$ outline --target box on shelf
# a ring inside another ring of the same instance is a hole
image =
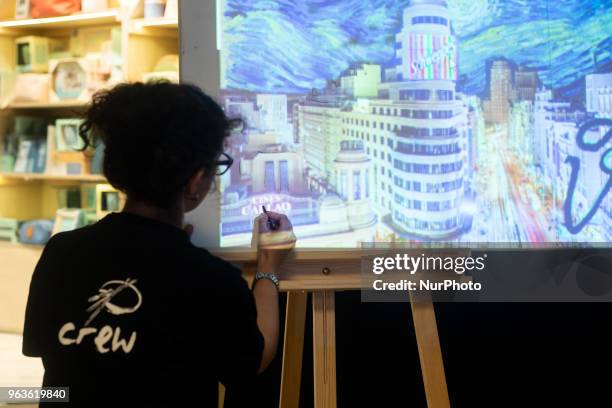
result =
[[[6,145],[5,156],[14,156],[13,169],[4,168],[7,163],[3,164],[3,170],[8,171],[24,173],[40,173],[45,171],[46,161],[46,151],[47,147],[46,138],[46,134],[47,120],[43,118],[24,116],[17,116],[14,120],[13,130],[7,139],[7,143],[13,144],[10,146]]]
[[[46,244],[50,237],[53,226],[53,222],[49,220],[40,219],[38,220],[25,221],[20,227],[18,235],[19,235],[19,242],[24,244],[41,245]]]
[[[78,175],[91,174],[91,159],[92,153],[89,151],[57,150],[58,138],[62,139],[64,135],[57,135],[58,131],[56,126],[49,126],[47,138],[47,173],[55,175]],[[62,140],[59,148],[65,148],[66,140]],[[73,140],[71,135],[68,142]],[[74,142],[75,147],[77,142]]]
[[[144,73],[142,78],[143,82],[151,82],[163,80],[175,83],[179,83],[179,56],[175,54],[170,54],[162,57],[156,64],[152,72]]]
[[[94,153],[92,158],[91,167],[91,174],[103,174],[103,166],[104,154],[105,146],[101,140],[95,141],[94,149]]]
[[[32,18],[42,18],[69,15],[81,10],[81,0],[30,0],[30,14]]]
[[[81,208],[82,200],[81,194],[82,194],[81,188],[77,186],[71,186],[67,187],[61,186],[57,188],[57,200],[58,208]]]
[[[164,15],[165,18],[178,18],[178,0],[167,0]]]
[[[46,163],[46,140],[20,138],[19,147],[13,170],[11,171],[18,173],[42,173],[45,171]]]
[[[156,18],[163,17],[165,9],[166,4],[166,0],[144,0],[144,18]]]
[[[19,240],[22,244],[37,245],[45,245],[51,236],[51,232],[53,229],[53,221],[49,220],[31,220],[23,223],[19,229]]]
[[[118,83],[123,81],[122,31],[120,27],[92,27],[73,30],[70,39],[70,57],[80,57],[96,59],[97,70],[108,83]]]
[[[54,222],[53,229],[51,235],[54,235],[61,232],[71,231],[80,227],[83,226],[84,220],[84,215],[82,210],[78,209],[58,209],[56,212],[56,216]]]
[[[29,162],[34,150],[33,141],[21,137],[19,144],[17,155],[15,159],[15,164],[12,172],[20,173],[24,173],[28,172]]]
[[[90,174],[90,165],[91,161],[85,152],[55,152],[52,159],[55,165],[55,168],[59,170],[63,175],[81,175]]]
[[[25,19],[30,17],[30,0],[16,0],[15,14],[15,18],[18,19]]]
[[[92,211],[95,213],[97,207],[96,202],[96,189],[97,183],[83,183],[80,185],[81,193],[81,208],[86,211]]]
[[[98,220],[96,211],[97,207],[96,198],[96,189],[97,183],[82,183],[80,187],[81,189],[81,207],[83,211],[84,215],[84,224],[89,225],[94,223]]]
[[[3,141],[2,151],[2,155],[0,158],[0,172],[4,173],[8,173],[13,171],[15,164],[15,162],[19,147],[19,136],[13,133],[6,135]]]
[[[82,0],[81,2],[81,6],[82,12],[87,13],[104,11],[104,10],[108,9],[108,0]]]
[[[33,102],[42,103],[47,103],[49,100],[50,74],[21,73],[16,75],[12,93],[9,103],[29,103]]]
[[[35,138],[45,137],[47,133],[47,127],[49,122],[47,118],[36,116],[30,116],[20,115],[14,117],[13,126],[13,130],[15,134],[23,135]]]
[[[16,219],[4,218],[0,218],[0,241],[7,241],[11,243],[17,243],[17,233],[19,224]]]
[[[14,89],[15,83],[16,74],[13,72],[0,72],[0,109],[5,108],[9,103],[12,98],[12,94]]]
[[[59,152],[72,151],[77,151],[83,149],[85,143],[79,135],[79,127],[84,121],[80,119],[66,119],[62,118],[55,121],[55,150]]]
[[[146,83],[148,82],[152,82],[167,81],[173,83],[179,83],[179,73],[172,71],[162,71],[160,72],[151,72],[143,74],[142,81]]]
[[[23,36],[15,39],[16,55],[16,62],[17,72],[24,73],[47,73],[49,68],[48,64],[50,57],[56,54],[66,52],[67,42],[59,39],[55,39],[41,36]]]
[[[80,58],[65,58],[50,61],[50,73],[52,86],[50,92],[50,100],[53,102],[65,100],[75,100],[88,101],[95,91],[103,88],[108,85],[108,80],[111,73],[108,65],[100,55],[90,55]]]
[[[121,211],[125,203],[126,198],[125,195],[117,190],[109,184],[98,184],[96,187],[96,215],[99,220],[108,214],[115,212]]]

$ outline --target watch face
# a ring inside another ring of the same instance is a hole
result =
[[[86,87],[86,73],[79,63],[73,61],[60,63],[58,64],[53,73],[53,83],[55,92],[60,99],[74,99],[78,98]]]

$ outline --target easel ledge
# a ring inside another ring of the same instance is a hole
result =
[[[364,287],[361,272],[363,256],[389,254],[394,248],[376,249],[320,249],[300,248],[291,252],[279,270],[280,290],[288,292],[287,301],[280,399],[279,408],[299,408],[299,403],[307,298],[308,292],[312,292],[313,322],[314,408],[335,408],[337,404],[336,383],[335,302],[335,290],[356,290]],[[446,408],[450,405],[433,303],[430,297],[419,296],[418,301],[410,299],[413,319],[427,403],[429,407]],[[240,265],[246,278],[250,280],[255,273],[257,252],[251,248],[213,249],[214,254],[230,262]],[[447,253],[451,256],[458,256],[458,249],[434,249],[441,254]],[[415,248],[414,251],[420,253],[427,248]],[[405,247],[396,249],[406,251]]]

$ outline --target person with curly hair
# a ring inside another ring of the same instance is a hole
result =
[[[23,354],[41,358],[45,369],[43,387],[69,387],[69,403],[63,406],[85,407],[140,406],[185,406],[196,402],[207,407],[217,407],[218,381],[227,385],[247,383],[266,368],[275,356],[279,333],[277,279],[275,274],[288,249],[258,250],[258,272],[252,291],[235,267],[190,242],[189,227],[184,227],[184,214],[196,208],[210,190],[216,176],[228,170],[233,161],[223,150],[225,140],[241,121],[228,119],[219,105],[194,85],[162,83],[121,84],[95,95],[79,130],[86,146],[104,143],[103,171],[109,183],[127,195],[124,211],[110,214],[93,225],[53,236],[46,246],[32,277],[24,327]],[[269,225],[287,233],[293,228],[286,216],[269,212],[259,218],[254,233],[275,233]]]

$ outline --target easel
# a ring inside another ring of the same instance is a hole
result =
[[[280,408],[299,408],[299,395],[300,391],[307,299],[308,292],[312,292],[313,321],[314,391],[314,408],[333,408],[337,407],[336,382],[335,312],[335,291],[348,290],[359,290],[362,286],[360,271],[364,251],[360,249],[332,250],[319,250],[299,249],[292,252],[282,266],[279,274],[281,278],[280,290],[287,292],[286,322],[285,329],[280,398]],[[431,298],[424,298],[420,296],[418,300],[411,299],[411,307],[427,403],[430,408],[446,408],[450,405],[433,303]],[[247,279],[251,279],[255,271],[256,253],[252,250],[218,250],[215,254],[226,260],[240,265]]]

